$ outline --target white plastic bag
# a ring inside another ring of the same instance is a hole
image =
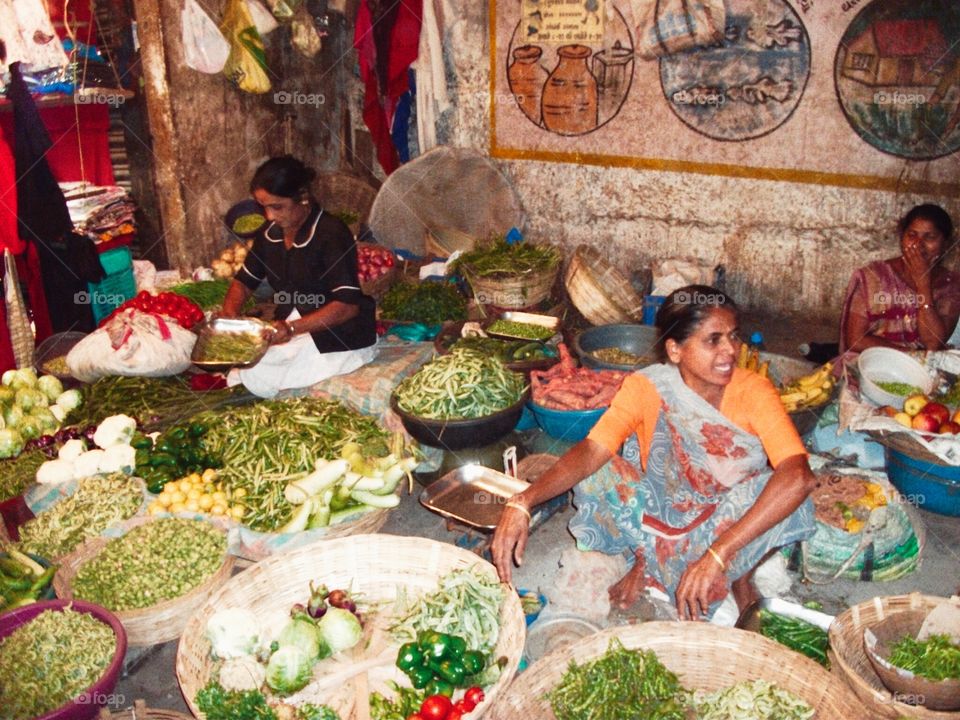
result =
[[[101,377],[111,375],[161,377],[175,375],[186,370],[191,365],[191,355],[196,339],[195,334],[181,327],[172,319],[131,308],[119,314],[75,345],[67,355],[66,362],[72,376],[84,382],[92,382]]]
[[[29,66],[29,71],[34,71],[65,66],[69,61],[61,43],[53,27],[44,5],[40,0],[0,0],[0,39],[6,47],[5,65],[21,62]]]
[[[655,263],[652,268],[652,295],[659,296],[665,296],[677,289],[689,285],[703,285],[712,286],[716,280],[715,268],[713,264],[702,260],[691,258],[669,258]]]
[[[264,36],[278,27],[278,23],[270,11],[265,8],[258,0],[246,0],[246,4],[259,34]]]
[[[196,0],[186,0],[181,15],[182,36],[186,63],[192,69],[209,74],[219,73],[223,69],[231,48],[214,21],[207,15]]]

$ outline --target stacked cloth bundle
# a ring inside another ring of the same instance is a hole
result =
[[[136,207],[132,199],[125,189],[117,186],[96,186],[81,182],[68,182],[60,184],[66,198],[68,210],[76,232],[88,236],[95,242],[106,242],[135,231],[134,216]]]

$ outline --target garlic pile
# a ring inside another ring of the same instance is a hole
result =
[[[212,261],[211,266],[216,278],[232,278],[241,268],[246,257],[248,250],[252,247],[253,241],[252,239],[242,243],[238,243],[222,251],[218,257]]]

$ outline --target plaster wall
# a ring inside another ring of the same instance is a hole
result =
[[[523,160],[496,161],[514,185],[527,213],[527,237],[556,242],[571,252],[581,242],[599,247],[621,268],[635,270],[669,257],[687,256],[726,266],[727,288],[740,304],[773,313],[796,314],[821,322],[837,323],[844,291],[852,270],[872,260],[900,254],[894,227],[901,214],[919,202],[939,202],[960,222],[960,203],[957,198],[932,198],[906,193],[695,174]],[[442,122],[445,143],[489,153],[489,42],[487,5],[445,1],[443,39],[448,77],[455,105]]]

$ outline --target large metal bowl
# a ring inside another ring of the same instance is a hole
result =
[[[656,327],[634,324],[611,324],[590,328],[577,335],[574,342],[574,350],[584,366],[594,369],[608,369],[626,371],[633,371],[658,361],[654,348],[657,336]],[[636,364],[623,364],[607,362],[596,357],[593,353],[606,348],[615,348],[643,359]]]
[[[422,418],[413,415],[400,408],[395,394],[391,396],[390,407],[399,416],[404,427],[411,436],[423,444],[454,451],[472,447],[482,447],[495,442],[512,431],[518,422],[529,394],[527,391],[517,402],[506,408],[490,415],[478,418],[455,420],[442,420]]]

